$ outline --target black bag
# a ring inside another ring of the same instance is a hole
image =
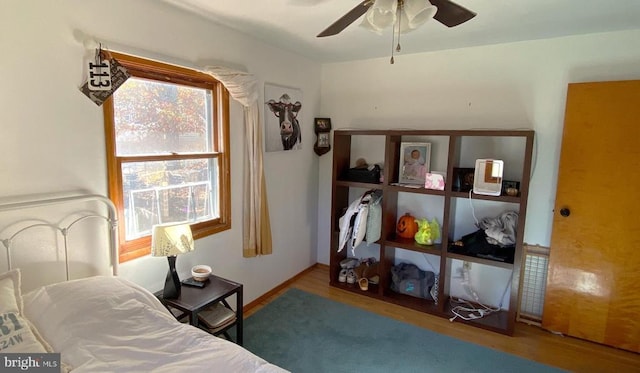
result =
[[[429,291],[435,282],[435,275],[433,272],[420,270],[416,265],[409,263],[401,263],[398,265],[391,268],[392,279],[391,290],[403,294],[426,299],[433,299]]]
[[[351,181],[367,183],[380,183],[380,166],[375,165],[368,167],[358,167],[350,168],[345,176],[345,180]]]
[[[480,229],[475,232],[465,235],[456,243],[449,244],[449,252],[477,257],[510,263],[514,262],[515,245],[502,247],[497,245],[491,244],[487,241],[487,236],[484,230]]]

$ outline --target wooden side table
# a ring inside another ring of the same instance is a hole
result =
[[[162,296],[162,290],[155,294],[158,298],[167,308],[172,307],[184,313],[176,316],[177,320],[188,316],[190,324],[206,331],[210,332],[204,325],[200,325],[198,313],[205,309],[209,306],[221,302],[226,307],[233,310],[225,299],[235,294],[236,296],[236,321],[223,329],[216,332],[215,335],[223,334],[228,340],[233,340],[228,333],[229,328],[236,326],[236,344],[243,346],[243,285],[211,274],[209,280],[203,288],[182,285],[181,293],[180,297],[173,299],[164,299]]]

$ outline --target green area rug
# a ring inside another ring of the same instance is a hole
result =
[[[411,372],[561,372],[558,369],[529,360],[481,346],[465,342],[418,327],[295,289],[291,289],[245,320],[244,325],[244,345],[247,349],[270,362],[296,373],[337,372],[373,373],[378,372],[392,373]]]

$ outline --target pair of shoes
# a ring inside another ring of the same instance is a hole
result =
[[[355,269],[355,273],[361,290],[365,291],[369,288],[368,284],[378,284],[380,280],[379,271],[379,263],[373,258],[369,258],[361,261],[361,262]]]
[[[361,290],[366,291],[368,290],[369,280],[369,275],[371,268],[370,261],[367,259],[361,261],[359,265],[354,270],[357,278],[358,284]]]

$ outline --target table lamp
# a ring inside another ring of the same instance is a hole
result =
[[[152,256],[165,256],[168,258],[169,270],[166,277],[163,293],[163,298],[170,299],[179,298],[181,291],[181,284],[175,266],[176,259],[177,255],[194,250],[194,241],[189,223],[171,223],[167,224],[153,225],[151,249]]]

